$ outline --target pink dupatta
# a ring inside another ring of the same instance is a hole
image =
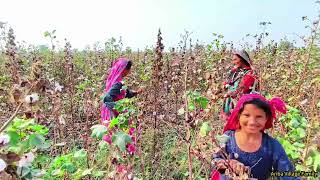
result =
[[[104,93],[108,93],[108,92],[114,84],[122,81],[122,73],[126,67],[129,60],[125,58],[119,58],[113,65],[111,69],[109,71],[109,76],[106,78],[105,83],[106,83]],[[102,122],[103,124],[108,126],[109,122],[112,118],[113,117],[115,112],[114,112],[108,108],[107,108],[105,104],[103,104],[101,110],[101,114]],[[119,100],[125,98],[126,92],[125,90],[122,90],[120,94],[116,98],[116,100]]]

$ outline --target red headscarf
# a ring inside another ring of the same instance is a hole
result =
[[[239,121],[239,110],[243,108],[244,104],[245,103],[254,99],[259,99],[269,104],[272,115],[271,117],[268,117],[267,121],[263,130],[271,128],[273,125],[273,120],[276,119],[276,110],[284,114],[288,111],[287,110],[285,104],[281,99],[276,97],[270,100],[267,100],[266,98],[259,94],[244,94],[239,100],[235,108],[232,112],[228,119],[228,121],[224,128],[223,132],[230,130],[236,130],[240,128]]]

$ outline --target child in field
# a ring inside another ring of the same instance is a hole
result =
[[[213,164],[217,170],[212,172],[211,180],[218,179],[223,179],[223,176],[219,174],[229,167],[237,174],[250,170],[252,177],[261,180],[269,178],[272,171],[277,172],[294,171],[294,167],[287,156],[283,147],[278,141],[264,132],[265,129],[270,129],[273,125],[273,121],[276,117],[276,110],[282,113],[286,113],[285,103],[280,98],[274,98],[269,101],[259,94],[246,94],[240,98],[235,108],[231,114],[225,127],[224,128],[224,134],[228,135],[229,137],[225,145],[225,151],[230,158],[228,161],[223,155],[221,151],[214,154]],[[285,179],[297,179],[294,177],[281,177]]]

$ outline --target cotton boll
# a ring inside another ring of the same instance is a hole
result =
[[[19,162],[18,163],[18,167],[27,167],[31,166],[33,161],[35,157],[33,153],[31,152],[28,153],[22,156]]]
[[[38,101],[39,101],[39,95],[36,93],[32,93],[34,94],[28,95],[25,97],[25,102],[29,104],[32,104]]]
[[[10,141],[10,136],[6,134],[5,135],[1,135],[0,138],[0,143],[1,145],[5,145],[9,143]]]
[[[62,92],[62,89],[65,87],[61,86],[58,82],[55,82],[55,87],[54,91],[57,92]]]
[[[6,162],[2,159],[0,159],[0,172],[2,172],[7,166]]]

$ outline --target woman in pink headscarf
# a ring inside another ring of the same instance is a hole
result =
[[[221,152],[215,153],[213,163],[216,169],[212,174],[211,180],[224,179],[225,177],[219,173],[223,173],[229,166],[238,175],[250,169],[251,175],[253,178],[262,179],[268,179],[271,175],[271,171],[278,172],[294,171],[294,167],[287,156],[283,147],[278,141],[267,134],[263,131],[266,129],[272,128],[273,122],[276,118],[276,110],[282,113],[286,113],[285,103],[279,98],[274,98],[270,100],[265,99],[264,97],[258,94],[245,94],[239,100],[235,108],[230,115],[227,123],[224,128],[224,134],[229,137],[222,145],[230,159],[224,156]],[[297,179],[293,177],[281,177],[281,179]]]
[[[104,103],[102,107],[101,112],[102,123],[107,126],[108,126],[111,119],[117,116],[118,116],[119,112],[118,112],[114,109],[116,102],[122,99],[127,98],[131,98],[142,92],[142,88],[136,91],[132,91],[128,89],[125,89],[122,81],[124,77],[126,77],[130,72],[132,64],[132,62],[125,58],[119,58],[113,65],[106,80],[106,84],[104,92],[106,93],[104,98],[103,101]]]

